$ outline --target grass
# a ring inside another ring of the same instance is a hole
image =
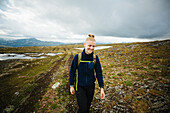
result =
[[[6,96],[5,95],[1,95],[1,98],[5,99],[5,103],[3,105],[7,104],[9,103],[13,105],[18,106],[23,99],[32,92],[32,90],[38,85],[34,83],[37,78],[38,78],[40,74],[45,72],[49,70],[51,66],[52,68],[53,66],[53,62],[60,58],[57,56],[54,57],[49,57],[46,59],[38,59],[30,61],[31,60],[24,60],[22,61],[26,63],[22,65],[25,65],[23,69],[18,71],[14,71],[10,72],[10,76],[9,76],[5,78],[1,79],[0,86],[1,84],[1,88],[0,92],[8,92],[8,96],[13,98],[6,98]],[[17,96],[16,97],[15,92],[19,92],[19,95]],[[12,90],[8,90],[11,88],[12,88]],[[6,85],[3,85],[4,84]]]
[[[146,90],[144,89],[137,89],[135,93],[136,96],[141,96],[146,94]]]
[[[149,105],[147,104],[148,103],[142,100],[137,100],[133,102],[132,105],[133,112],[144,113],[150,112],[149,111]]]
[[[124,81],[125,85],[128,86],[132,86],[133,85],[133,81]]]
[[[95,96],[93,106],[99,106],[100,110],[112,110],[113,106],[117,106],[120,99],[128,103],[131,108],[133,112],[145,112],[149,111],[149,106],[150,106],[146,100],[139,100],[136,96],[143,96],[147,93],[146,89],[137,88],[141,86],[139,85],[135,90],[133,87],[133,83],[135,82],[143,84],[148,83],[147,79],[152,79],[154,80],[161,77],[160,84],[169,83],[170,76],[168,75],[169,69],[168,67],[169,63],[169,54],[170,52],[168,44],[157,47],[147,45],[154,44],[158,42],[148,42],[146,43],[140,43],[118,44],[110,44],[112,48],[96,51],[96,53],[99,57],[103,70],[103,74],[105,85],[105,90],[107,95],[109,95],[109,101],[105,100],[103,102],[96,98]],[[55,111],[60,112],[76,112],[77,108],[76,98],[75,95],[70,95],[69,90],[68,78],[70,66],[74,55],[81,51],[72,48],[78,47],[82,47],[82,45],[66,45],[68,46],[61,45],[63,46],[51,47],[32,47],[10,48],[6,48],[0,49],[0,52],[13,52],[17,53],[32,52],[38,53],[45,52],[62,52],[66,55],[60,55],[44,59],[28,60],[17,60],[11,62],[15,63],[20,62],[20,64],[16,65],[15,68],[19,68],[20,70],[11,71],[9,70],[10,74],[7,78],[1,79],[0,85],[2,86],[0,90],[1,92],[5,92],[5,87],[14,88],[9,91],[9,95],[14,97],[6,100],[17,106],[21,101],[24,98],[36,87],[35,80],[38,79],[40,74],[48,72],[55,64],[54,62],[60,60],[63,56],[65,57],[61,62],[53,74],[53,81],[44,89],[45,93],[40,101],[34,105],[36,112],[51,112]],[[123,87],[120,90],[124,92],[128,91],[131,93],[124,96],[120,95],[116,95],[114,88],[115,86],[119,86],[123,83]],[[164,90],[157,90],[153,89],[149,91],[149,94],[156,96],[161,96],[165,95]],[[60,83],[59,87],[54,90],[50,87],[56,82]],[[100,93],[97,87],[94,94],[99,95]],[[15,91],[19,91],[19,95],[14,95]],[[91,111],[95,112],[95,109],[92,108]],[[6,83],[6,86],[2,85]]]
[[[57,103],[56,105],[55,103],[51,105],[52,110],[53,109],[56,109],[57,107]]]
[[[161,89],[160,91],[157,90],[152,89],[148,92],[153,95],[158,96],[164,95],[164,93]]]

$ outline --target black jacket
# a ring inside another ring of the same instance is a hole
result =
[[[96,54],[96,61],[95,65],[94,62],[88,63],[90,62],[80,62],[79,67],[78,64],[78,54],[76,54],[73,59],[70,70],[69,76],[69,80],[70,86],[73,86],[76,81],[76,70],[78,67],[78,86],[87,86],[91,85],[95,82],[96,78],[97,78],[99,85],[99,87],[104,87],[103,77],[102,74],[102,70],[100,62],[98,57]],[[82,53],[81,57],[82,56],[81,60],[88,61],[93,61],[93,53],[88,55],[88,54],[85,53],[85,51],[84,49]],[[95,73],[96,71],[96,76],[94,75],[94,71]],[[95,71],[93,70],[95,69]]]

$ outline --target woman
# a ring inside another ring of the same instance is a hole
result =
[[[95,82],[96,78],[97,78],[101,92],[101,99],[104,99],[105,95],[104,90],[104,84],[103,80],[102,71],[101,65],[99,59],[97,55],[94,55],[94,49],[96,44],[96,40],[94,39],[94,35],[90,34],[89,35],[88,39],[87,37],[84,44],[84,49],[82,53],[78,54],[75,55],[72,62],[69,75],[70,91],[71,94],[74,94],[76,90],[76,96],[79,108],[78,111],[78,113],[89,113],[90,106],[93,99],[95,87]],[[95,77],[94,72],[96,72],[96,76]]]

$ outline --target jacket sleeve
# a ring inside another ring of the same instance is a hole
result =
[[[76,54],[73,59],[72,62],[70,69],[69,78],[69,82],[70,86],[74,86],[74,82],[76,75],[76,70],[78,63],[78,54]]]
[[[104,86],[103,78],[101,65],[99,59],[99,58],[96,54],[96,60],[95,67],[96,75],[100,89],[101,88],[105,87]]]

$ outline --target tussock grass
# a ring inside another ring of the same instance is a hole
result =
[[[150,111],[149,106],[151,106],[151,103],[139,98],[148,94],[155,96],[165,96],[166,94],[163,89],[159,90],[153,89],[148,91],[140,88],[143,84],[150,85],[150,81],[157,81],[161,84],[168,84],[170,80],[169,71],[170,45],[164,41],[155,41],[157,42],[136,43],[114,44],[109,44],[106,46],[112,46],[111,48],[100,50],[95,51],[99,58],[100,59],[103,71],[103,76],[105,84],[106,100],[102,101],[99,99],[100,95],[99,89],[97,83],[96,84],[95,96],[92,105],[91,112],[101,112],[105,109],[105,112],[112,110],[114,106],[118,106],[122,102],[124,102],[124,105],[128,104],[127,108],[132,112],[139,112],[137,111],[145,112]],[[44,74],[52,69],[56,66],[57,61],[62,60],[58,64],[57,69],[54,69],[51,83],[48,84],[46,88],[42,89],[45,93],[43,94],[41,99],[36,103],[34,103],[34,111],[39,112],[76,112],[77,108],[76,98],[75,95],[71,95],[69,91],[69,84],[68,82],[70,66],[74,55],[82,51],[74,49],[78,47],[84,47],[81,45],[60,45],[62,46],[50,47],[31,47],[9,48],[0,48],[1,53],[11,52],[16,53],[23,53],[28,52],[32,53],[53,52],[53,53],[62,52],[63,54],[43,59],[27,60],[13,60],[5,61],[3,62],[10,64],[5,67],[11,67],[15,70],[7,69],[6,70],[9,74],[5,77],[1,78],[0,87],[1,85],[0,92],[8,92],[8,94],[2,95],[0,96],[7,100],[3,101],[6,103],[3,107],[4,109],[10,102],[17,107],[26,96],[38,85],[35,81],[39,78],[42,73]],[[61,83],[55,90],[50,87],[57,82]],[[15,64],[19,62],[19,64],[12,67],[11,64]],[[6,95],[13,98],[6,98],[5,95]],[[18,91],[19,95],[13,94]],[[126,96],[122,95],[123,93],[127,93]],[[116,86],[119,89],[115,89]]]

